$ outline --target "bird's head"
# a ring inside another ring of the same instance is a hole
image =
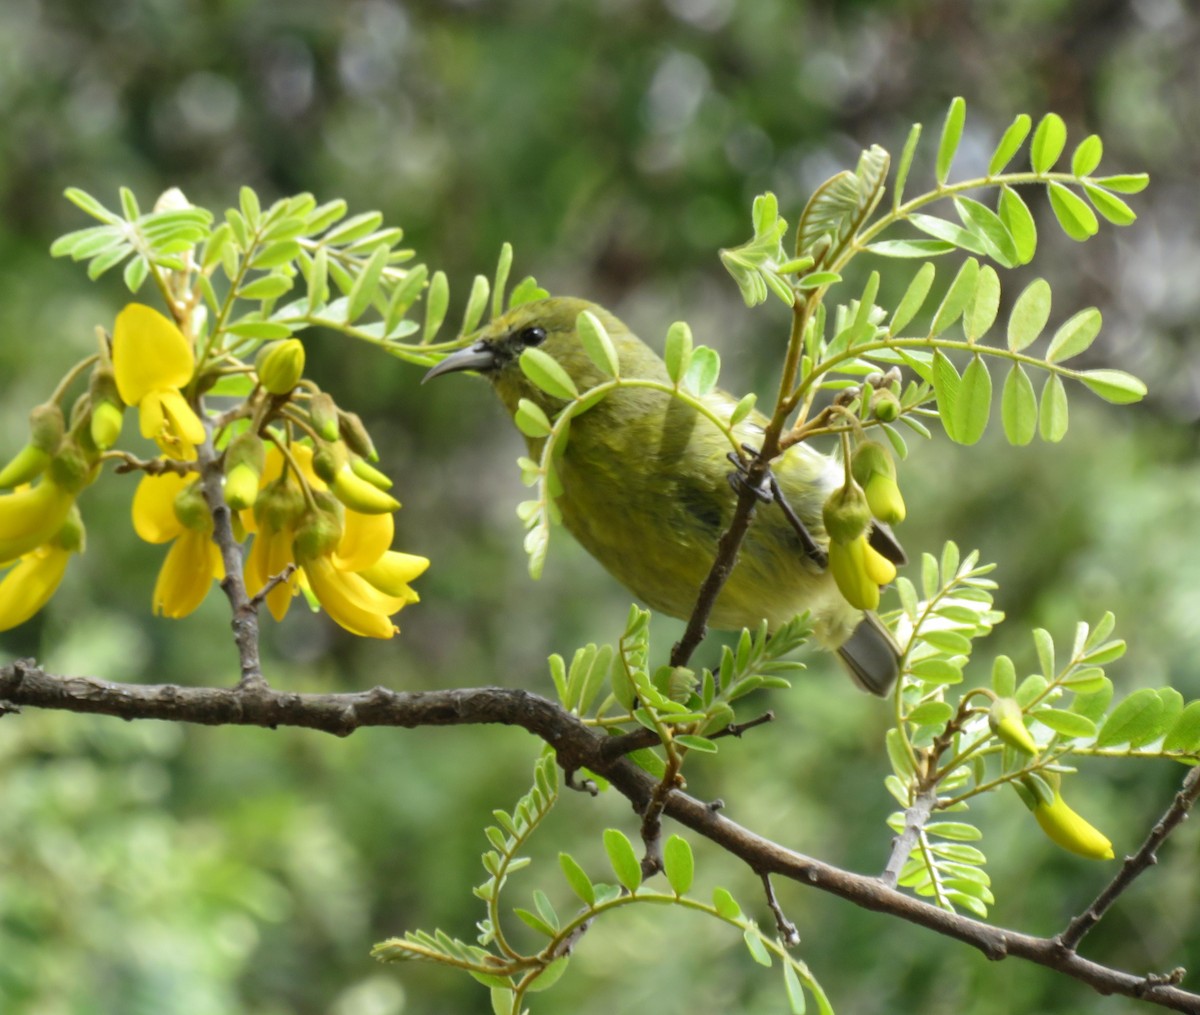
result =
[[[527,378],[519,364],[520,356],[528,348],[537,347],[558,362],[582,392],[607,378],[590,360],[579,337],[576,322],[581,311],[590,311],[601,321],[613,342],[623,373],[629,376],[646,376],[647,363],[652,368],[657,358],[621,321],[598,305],[579,298],[556,297],[524,303],[495,319],[475,333],[471,344],[452,353],[428,371],[424,380],[455,371],[476,371],[489,379],[510,412],[515,412],[519,399],[528,398],[549,413],[557,411],[563,403],[542,391]]]

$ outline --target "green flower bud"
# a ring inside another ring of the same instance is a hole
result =
[[[84,553],[86,542],[86,534],[81,515],[76,504],[72,503],[65,520],[62,526],[50,542],[54,545],[71,553]]]
[[[325,392],[318,392],[311,397],[309,404],[309,413],[315,430],[320,437],[328,441],[336,441],[339,437],[339,428],[338,409],[331,395]]]
[[[901,407],[899,399],[890,389],[881,388],[871,397],[870,408],[873,416],[883,422],[894,422],[900,415]]]
[[[52,455],[56,453],[63,438],[65,430],[65,423],[62,409],[55,403],[49,402],[36,406],[30,413],[29,419],[30,429],[30,444]]]
[[[194,531],[203,531],[212,527],[212,519],[199,480],[182,488],[174,498],[174,513],[182,525]]]
[[[1024,723],[1020,706],[1014,698],[1001,696],[994,701],[988,716],[989,725],[993,732],[1006,744],[1026,754],[1033,755],[1038,754],[1038,748]]]
[[[379,456],[361,419],[356,413],[337,409],[341,437],[352,451],[371,462],[378,461]]]
[[[121,434],[125,404],[120,397],[113,371],[109,367],[99,366],[92,372],[89,384],[88,400],[89,418],[88,423],[90,438],[98,451],[105,451],[115,445]]]
[[[272,394],[280,396],[290,394],[302,376],[305,364],[305,352],[303,344],[300,340],[293,338],[265,344],[258,352],[255,362],[255,368],[263,388]]]
[[[332,485],[339,470],[347,464],[348,457],[345,446],[341,441],[327,442],[318,442],[313,454],[312,465],[314,473],[325,482]]]
[[[871,520],[870,509],[863,491],[855,482],[834,491],[826,501],[823,507],[823,518],[826,531],[834,543],[850,544],[866,532]]]
[[[119,439],[123,425],[124,414],[122,409],[110,401],[102,401],[95,404],[90,417],[89,431],[92,442],[99,451],[105,451],[114,446]]]
[[[77,443],[72,439],[63,442],[58,452],[49,462],[49,475],[56,485],[71,494],[76,494],[89,484],[92,477],[92,465]]]
[[[336,513],[319,508],[306,510],[297,527],[294,543],[294,554],[299,563],[331,554],[336,548],[342,536],[342,525]]]
[[[281,477],[268,484],[254,503],[254,517],[259,528],[280,531],[292,526],[305,511],[305,500],[302,490],[293,482]]]
[[[236,512],[250,507],[255,504],[259,491],[260,474],[247,463],[241,462],[226,470],[223,494],[226,504]]]
[[[895,465],[887,449],[877,442],[868,441],[860,444],[853,455],[851,466],[853,477],[863,488],[871,513],[880,520],[888,524],[897,524],[903,521],[906,515],[906,508],[895,480]]]
[[[362,514],[380,514],[394,512],[401,507],[400,502],[386,492],[355,474],[347,464],[342,466],[335,475],[331,485],[336,498],[351,509]]]

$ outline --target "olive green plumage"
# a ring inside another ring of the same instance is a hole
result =
[[[682,619],[690,615],[738,498],[730,484],[729,441],[708,419],[669,393],[621,386],[574,420],[558,469],[563,491],[557,502],[566,528],[606,569],[651,608]],[[881,627],[844,601],[828,571],[809,558],[795,529],[777,505],[761,505],[745,538],[737,563],[714,606],[709,624],[722,629],[754,628],[765,618],[773,630],[808,609],[820,643],[865,657],[846,659],[857,682],[875,693],[885,693],[895,676],[895,651]],[[618,354],[621,377],[669,381],[664,361],[607,310],[581,299],[553,298],[521,304],[477,333],[475,344],[448,357],[427,376],[470,368],[486,375],[511,414],[522,397],[535,402],[551,417],[565,404],[540,390],[521,371],[518,360],[524,349],[534,344],[563,366],[581,392],[608,379],[589,359],[575,330],[578,313],[588,309],[601,320]],[[824,501],[844,481],[842,464],[801,443],[771,465],[784,497],[820,546],[828,543],[821,518]],[[739,443],[759,445],[766,419],[754,411],[736,427]],[[716,389],[703,398],[718,417],[728,418],[737,400]],[[541,439],[527,438],[532,455],[540,451]]]

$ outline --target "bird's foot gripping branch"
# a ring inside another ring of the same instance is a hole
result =
[[[140,538],[170,545],[151,601],[167,617],[188,615],[218,580],[229,599],[241,677],[231,689],[144,688],[49,675],[28,661],[0,667],[0,713],[28,706],[216,724],[298,725],[345,735],[366,724],[401,727],[496,722],[523,727],[545,741],[530,791],[486,829],[485,880],[471,890],[485,910],[474,939],[415,931],[376,946],[382,960],[426,959],[465,971],[490,989],[494,1011],[516,1015],[560,978],[596,920],[643,903],[681,907],[739,929],[755,963],[781,962],[790,1010],[832,1009],[770,884],[788,878],[974,945],[990,957],[1022,956],[1093,986],[1187,1012],[1200,1007],[1175,974],[1141,977],[1079,957],[1080,940],[1155,858],[1198,794],[1192,777],[1141,844],[1076,812],[1076,759],[1200,761],[1200,707],[1167,686],[1117,694],[1105,668],[1124,653],[1111,615],[1077,627],[1068,646],[1037,630],[1028,660],[979,660],[975,643],[998,623],[989,568],[948,542],[909,574],[893,529],[903,523],[906,441],[940,426],[954,443],[976,445],[993,415],[993,366],[1004,369],[998,416],[1011,444],[1064,438],[1069,381],[1117,404],[1138,401],[1145,387],[1119,368],[1067,366],[1089,351],[1101,328],[1095,307],[1067,316],[1046,339],[1051,289],[1039,278],[1023,288],[1000,326],[1001,272],[1032,260],[1038,235],[1024,193],[1044,191],[1056,222],[1075,241],[1135,218],[1122,196],[1145,186],[1144,175],[1097,175],[1100,139],[1085,138],[1060,170],[1067,132],[1058,116],[1018,117],[1002,137],[983,176],[950,181],[966,110],[955,100],[937,142],[933,189],[904,195],[921,130],[915,126],[895,167],[879,146],[818,188],[799,216],[793,245],[773,194],[754,201],[752,240],[720,254],[749,308],[777,297],[784,310],[778,390],[769,412],[717,387],[721,358],[680,323],[669,329],[661,356],[597,304],[547,295],[530,277],[510,289],[511,249],[504,248],[493,280],[475,278],[455,341],[438,340],[450,300],[445,276],[419,265],[375,212],[346,218],[346,205],[299,195],[264,208],[248,188],[221,219],[170,191],[148,214],[123,190],[119,213],[77,190],[67,196],[100,223],[61,238],[52,251],[87,263],[93,278],[122,263],[129,291],[153,290],[161,310],[134,301],[99,328],[96,353],[74,365],[32,417],[28,441],[0,472],[0,630],[22,623],[49,601],[72,554],[83,549],[82,495],[104,472],[139,474],[132,523]],[[258,659],[258,608],[280,617],[298,593],[354,634],[388,638],[427,560],[392,548],[395,501],[362,422],[305,374],[306,331],[326,328],[437,375],[470,370],[486,376],[528,442],[520,473],[534,495],[518,507],[535,578],[559,522],[650,608],[688,621],[670,654],[650,644],[650,611],[635,605],[619,638],[549,659],[555,700],[495,688],[305,696],[271,690]],[[881,873],[853,874],[756,836],[685,793],[686,776],[698,763],[715,771],[723,739],[774,735],[760,701],[802,667],[790,655],[809,639],[839,653],[857,684],[888,699],[887,786],[900,808],[879,818]],[[1134,849],[1108,887],[1055,938],[1037,938],[982,922],[1005,885],[992,882],[970,804],[989,793],[1009,799],[999,817],[1096,861]],[[602,806],[615,792],[635,804],[641,843],[615,826],[602,835],[607,873],[563,848],[556,872],[530,889],[531,905],[510,902],[528,842],[556,807]],[[747,864],[764,886],[773,933],[764,932],[724,887],[695,895],[692,846],[663,822],[674,820]],[[705,665],[692,662],[710,627],[741,632]],[[122,437],[125,409],[135,407],[146,448]],[[848,293],[851,261],[885,259]],[[559,794],[562,783],[598,791],[598,803]],[[1029,168],[1008,169],[1028,138]]]

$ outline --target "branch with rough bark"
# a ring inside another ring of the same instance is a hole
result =
[[[30,660],[0,666],[0,716],[28,707],[108,715],[128,720],[150,719],[211,725],[296,726],[346,737],[365,725],[402,727],[498,724],[521,727],[554,747],[560,765],[570,774],[584,767],[603,776],[642,813],[659,783],[611,747],[613,741],[547,699],[526,691],[491,687],[422,692],[399,692],[380,687],[358,693],[304,694],[273,690],[257,681],[231,688],[200,688],[171,685],[138,685],[50,674]],[[1175,1011],[1200,1013],[1200,995],[1180,988],[1181,971],[1140,976],[1085,959],[1073,947],[1082,936],[1077,922],[1056,937],[1039,937],[997,927],[939,908],[889,887],[883,878],[849,872],[766,839],[722,816],[718,808],[673,789],[663,800],[662,813],[738,857],[762,878],[783,878],[839,896],[860,907],[893,916],[972,946],[991,959],[1021,958],[1071,976],[1102,994],[1121,994]],[[1171,831],[1183,820],[1200,790],[1200,777],[1193,771],[1143,847],[1080,919],[1090,928],[1135,877],[1146,868]]]

